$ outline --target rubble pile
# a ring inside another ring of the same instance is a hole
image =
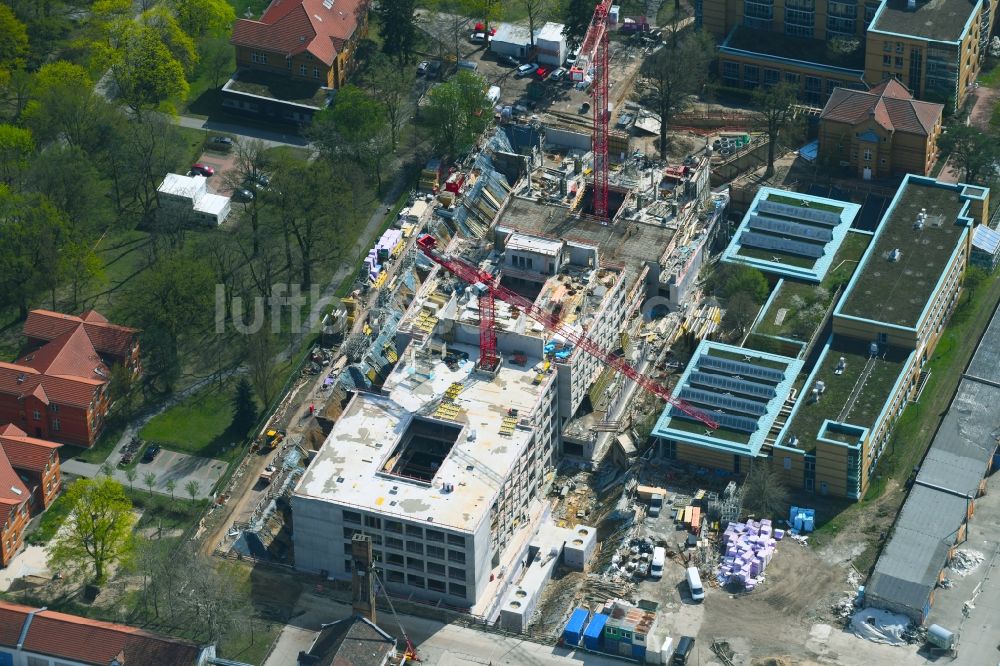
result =
[[[983,553],[973,550],[957,550],[948,568],[957,575],[962,576],[966,576],[970,574],[984,561],[985,557]]]
[[[783,530],[773,530],[770,519],[755,521],[751,519],[744,523],[734,522],[729,524],[723,536],[724,553],[717,574],[717,581],[723,586],[734,584],[740,585],[751,591],[759,584],[764,582],[764,571],[774,554],[776,542],[784,536]]]

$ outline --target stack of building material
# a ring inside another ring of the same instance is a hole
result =
[[[790,510],[789,523],[797,532],[809,532],[813,531],[815,524],[815,509],[798,507],[793,506]]]
[[[717,576],[718,582],[722,585],[736,584],[744,586],[747,590],[751,590],[764,581],[764,570],[774,556],[776,540],[772,534],[772,525],[770,520],[762,518],[761,522],[750,520],[745,523],[731,522],[723,536],[724,554]]]

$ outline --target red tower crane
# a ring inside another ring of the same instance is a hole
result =
[[[594,164],[593,214],[603,219],[609,216],[608,204],[609,176],[608,147],[608,133],[609,119],[608,102],[609,92],[608,75],[609,65],[608,58],[609,42],[607,21],[612,0],[598,0],[591,22],[579,52],[577,61],[571,69],[571,78],[575,81],[582,81],[588,69],[593,65],[593,142]]]
[[[526,298],[499,284],[493,275],[460,258],[446,255],[436,251],[437,239],[426,233],[417,240],[418,247],[430,259],[472,286],[479,299],[480,315],[480,365],[491,370],[497,366],[499,360],[494,326],[495,320],[495,298],[499,298],[522,311],[550,332],[557,334],[664,400],[686,414],[698,420],[713,430],[719,426],[708,414],[673,396],[667,388],[640,372],[623,358],[604,350],[582,332],[564,323],[560,318],[536,305]]]

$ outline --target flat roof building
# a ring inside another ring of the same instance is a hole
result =
[[[861,208],[858,204],[771,188],[764,187],[759,190],[722,257],[723,262],[744,264],[773,275],[819,283],[830,268],[834,257]]]
[[[158,188],[160,207],[158,214],[169,216],[171,221],[181,224],[190,221],[200,224],[214,227],[223,224],[230,211],[230,201],[228,197],[209,192],[207,188],[207,179],[201,175],[186,176],[178,174],[168,173]]]

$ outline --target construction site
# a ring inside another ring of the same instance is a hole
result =
[[[283,564],[343,587],[358,576],[356,542],[366,540],[371,570],[385,596],[481,627],[564,649],[659,664],[696,637],[699,663],[872,663],[902,657],[842,630],[866,607],[863,573],[850,566],[862,539],[844,533],[820,552],[809,545],[819,514],[862,498],[877,478],[875,469],[904,405],[918,401],[940,331],[954,310],[973,223],[985,220],[989,190],[910,176],[874,214],[847,200],[762,187],[734,209],[719,176],[758,161],[767,144],[739,113],[680,120],[666,161],[654,157],[659,118],[634,102],[641,61],[653,47],[610,41],[597,19],[568,77],[579,84],[529,110],[506,92],[495,124],[470,154],[456,161],[429,160],[406,207],[370,254],[356,289],[326,316],[323,340],[262,440],[263,473],[248,465],[236,474],[255,481],[215,548],[218,554]],[[768,297],[744,335],[723,325],[724,311],[705,283],[717,263],[750,267],[767,277]],[[869,608],[903,613],[913,621],[896,643],[923,641],[933,593],[920,609],[893,586],[905,577],[888,550]],[[801,504],[782,516],[748,512],[745,478],[756,466],[773,470]],[[874,303],[902,275],[912,275],[917,290],[885,309]],[[938,548],[933,563],[940,572],[951,555]],[[959,510],[952,507],[937,529],[944,534]],[[844,656],[861,647],[864,660]]]

